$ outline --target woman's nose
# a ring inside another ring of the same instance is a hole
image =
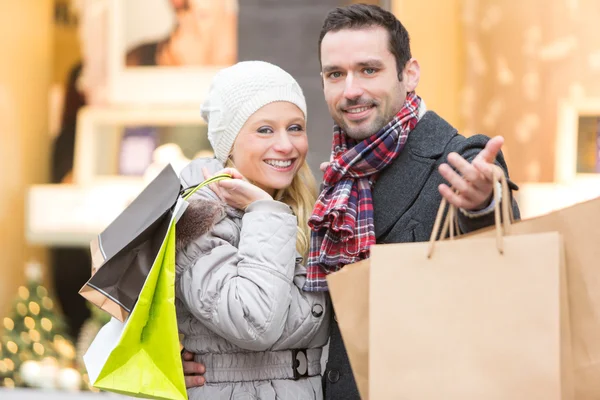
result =
[[[293,144],[287,132],[283,132],[279,134],[278,134],[275,139],[276,141],[274,145],[274,149],[279,152],[283,153],[287,153],[291,152],[293,148]]]

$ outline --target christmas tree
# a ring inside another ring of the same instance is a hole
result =
[[[74,346],[65,333],[65,324],[46,288],[41,283],[42,273],[40,265],[36,263],[29,263],[26,268],[27,285],[19,287],[16,299],[10,316],[3,318],[0,328],[0,386],[37,386],[56,387],[61,367],[68,370],[74,365],[75,353]],[[71,381],[77,378],[71,375]]]

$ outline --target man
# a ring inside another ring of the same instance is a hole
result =
[[[369,256],[369,247],[376,243],[396,243],[428,241],[442,196],[460,209],[459,224],[462,231],[467,232],[493,224],[493,163],[508,171],[500,150],[504,140],[500,137],[491,139],[480,135],[466,139],[434,112],[426,109],[425,103],[415,92],[420,76],[419,63],[411,56],[408,32],[393,14],[375,6],[357,4],[335,9],[329,13],[324,23],[319,42],[323,87],[328,108],[335,122],[332,161],[325,166],[324,184],[309,224],[312,230],[306,290],[327,290],[325,275]],[[323,378],[326,399],[360,399],[338,327],[334,317],[331,332],[328,362]],[[186,369],[191,372],[202,366],[186,363]],[[513,203],[514,216],[519,217],[518,207]],[[189,381],[200,377],[187,377]]]
[[[332,116],[338,127],[334,131],[333,161],[325,171],[323,189],[309,223],[313,231],[308,267],[307,290],[326,290],[326,274],[337,270],[348,264],[368,257],[370,245],[374,243],[395,243],[428,241],[442,196],[461,209],[459,224],[463,232],[468,232],[494,223],[492,196],[493,184],[492,168],[495,163],[507,169],[500,151],[503,141],[501,137],[490,139],[480,135],[467,139],[457,134],[456,130],[432,111],[427,111],[424,103],[415,92],[420,76],[419,64],[411,55],[408,33],[394,15],[375,6],[352,5],[331,11],[325,21],[320,37],[320,57],[325,98]],[[334,319],[331,332],[329,358],[324,376],[325,398],[330,399],[355,399],[359,397],[338,326]],[[518,217],[518,209],[514,203],[514,213]]]

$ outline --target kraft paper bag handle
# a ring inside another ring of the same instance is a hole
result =
[[[458,222],[458,212],[453,205],[451,206],[447,216],[442,227],[442,233],[440,234],[440,238],[445,238],[450,228],[449,236],[450,240],[454,240],[454,233],[455,231],[457,236],[462,233]],[[514,221],[513,211],[511,202],[507,202],[501,201],[503,220],[506,235],[510,230],[510,226]],[[497,180],[500,184],[502,188],[502,199],[510,199],[511,197],[508,186],[508,181],[506,179],[506,185],[502,184],[502,179],[498,178]],[[499,166],[494,166],[497,177],[504,176],[504,172]],[[451,222],[454,226],[454,232],[452,230]],[[508,211],[509,218],[506,218],[507,212]]]
[[[497,247],[500,254],[503,254],[504,249],[503,242],[503,234],[509,235],[510,230],[510,226],[513,219],[512,206],[510,199],[510,193],[507,180],[503,170],[499,166],[493,165],[494,177],[494,183],[500,182],[501,186],[500,190],[496,184],[493,185],[495,204],[494,209],[497,243]],[[431,258],[439,233],[439,240],[443,240],[449,228],[451,239],[453,238],[455,229],[458,231],[457,215],[456,206],[450,205],[449,210],[442,226],[443,214],[448,204],[444,197],[440,204],[430,239],[430,246],[428,247],[427,258]],[[502,192],[504,201],[499,201],[500,197],[500,191]],[[440,235],[440,227],[442,227],[442,231]],[[502,211],[502,219],[500,216]]]
[[[459,235],[462,233],[458,222],[458,211],[452,206],[443,225],[440,238],[445,238],[450,226],[450,240],[454,240],[454,233],[451,228],[450,224],[453,223],[455,232]],[[505,230],[505,234],[509,234],[510,227],[514,221],[513,211],[511,202],[506,202],[502,201],[501,207],[502,207],[503,222]],[[511,195],[509,191],[508,182],[504,176],[504,172],[499,166],[494,166],[494,171],[497,177],[496,181],[500,184],[502,191],[502,199],[511,199]],[[506,219],[507,211],[509,217]]]

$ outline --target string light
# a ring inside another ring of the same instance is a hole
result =
[[[8,371],[13,371],[14,369],[14,362],[10,359],[5,357],[4,362]]]
[[[29,331],[29,335],[32,341],[37,342],[39,342],[41,338],[41,336],[39,332],[36,330],[34,329]]]
[[[39,343],[34,343],[33,348],[34,352],[41,356],[42,355],[44,354],[44,346]]]
[[[26,331],[25,333],[24,331],[20,333],[21,340],[27,344],[27,345],[31,344],[31,340],[30,336]]]
[[[76,352],[74,346],[69,342],[63,338],[59,335],[56,335],[54,339],[54,345],[57,352],[63,357],[71,360],[75,358]]]
[[[48,294],[48,293],[45,287],[41,286],[38,286],[36,290],[38,297],[43,298],[47,296]]]
[[[10,388],[14,388],[15,384],[13,380],[10,378],[4,378],[4,386]]]
[[[7,368],[6,363],[2,360],[0,360],[0,373],[4,374],[5,373],[7,372]]]
[[[6,345],[7,348],[11,353],[16,354],[18,350],[18,347],[16,343],[12,341],[8,341]]]
[[[27,300],[29,297],[29,290],[24,286],[20,286],[18,289],[18,294],[23,300]]]
[[[42,302],[42,304],[46,309],[51,310],[53,306],[53,302],[51,298],[47,297],[43,297]]]
[[[24,318],[24,323],[28,330],[29,328],[30,330],[35,328],[35,322],[33,318],[28,316]]]
[[[52,330],[52,323],[49,319],[44,317],[41,321],[41,325],[43,329],[49,332]]]
[[[27,313],[27,309],[26,305],[22,303],[18,303],[16,307],[16,309],[19,314],[20,315],[24,317]]]
[[[9,331],[12,331],[14,328],[14,322],[11,318],[5,317],[3,321],[5,329]]]
[[[37,316],[39,314],[40,310],[40,305],[35,302],[30,302],[29,305],[29,309],[33,314]]]

